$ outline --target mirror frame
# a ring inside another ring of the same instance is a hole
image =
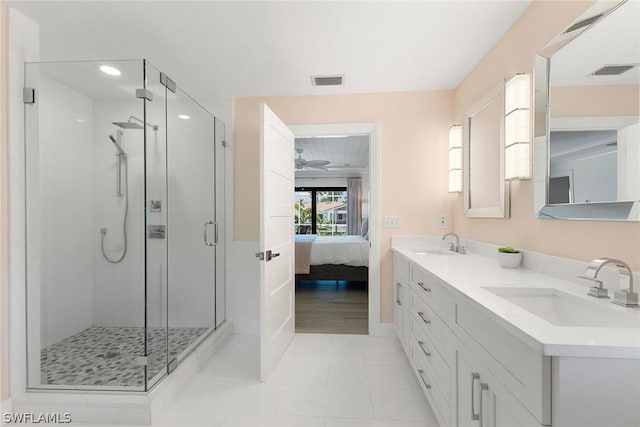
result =
[[[505,179],[504,156],[504,82],[479,99],[465,114],[465,118],[463,128],[463,160],[464,182],[463,188],[464,198],[464,213],[466,217],[477,218],[509,218],[509,200],[508,183]],[[470,173],[471,139],[471,132],[472,118],[497,99],[501,106],[500,109],[501,113],[498,118],[499,126],[499,163],[500,167],[499,178],[499,204],[495,206],[477,208],[472,206],[470,189],[471,179]]]
[[[535,54],[534,75],[534,125],[533,160],[533,199],[534,217],[544,219],[591,220],[608,221],[640,221],[640,201],[597,202],[589,203],[548,204],[548,196],[550,161],[549,151],[551,123],[557,120],[551,119],[550,96],[550,70],[551,60],[554,54],[571,41],[603,20],[608,15],[628,0],[624,0],[612,5],[610,1],[601,1],[597,2],[563,31],[544,46]],[[592,124],[592,129],[599,129],[610,128],[603,123],[619,120],[628,120],[630,117],[601,117]],[[565,31],[576,23],[597,15],[601,16],[588,25],[565,35]]]

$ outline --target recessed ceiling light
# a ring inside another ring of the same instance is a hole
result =
[[[75,120],[79,123],[83,123],[85,120],[82,118],[78,118]]]
[[[190,116],[183,114],[179,114],[177,117],[184,120],[189,120],[190,118]]]
[[[104,73],[113,76],[119,76],[121,75],[121,71],[114,67],[106,65],[102,65],[98,68]]]

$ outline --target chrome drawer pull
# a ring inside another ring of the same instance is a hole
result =
[[[476,414],[475,411],[475,404],[474,389],[475,381],[480,379],[480,375],[477,373],[472,373],[471,376],[471,420],[476,421],[480,419],[480,414]]]
[[[482,397],[484,391],[488,391],[489,387],[486,383],[480,383],[479,407],[479,427],[483,427],[483,401]]]
[[[427,383],[423,375],[424,373],[424,371],[419,369],[418,372],[420,377],[426,388],[427,389],[431,389],[431,385]]]
[[[396,300],[397,305],[401,306],[402,304],[400,300]]]
[[[418,312],[418,314],[425,324],[430,325],[431,323],[431,321],[426,319],[423,312]]]
[[[425,287],[423,282],[418,282],[417,284],[426,292],[431,292],[431,288],[429,288]]]
[[[427,352],[424,346],[424,342],[422,341],[418,341],[418,343],[424,353],[427,357],[431,357],[431,353]]]

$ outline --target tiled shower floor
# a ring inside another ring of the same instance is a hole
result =
[[[144,366],[137,365],[137,357],[144,354],[144,327],[105,327],[93,326],[41,350],[41,376],[42,384],[54,385],[113,386],[127,386],[144,387]],[[148,376],[149,380],[166,368],[167,362],[166,350],[167,335],[168,333],[168,361],[174,359],[201,335],[206,332],[208,328],[148,328],[147,332]]]

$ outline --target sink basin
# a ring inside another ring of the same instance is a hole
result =
[[[640,328],[640,316],[636,316],[616,310],[615,307],[608,307],[564,292],[554,288],[530,288],[508,287],[484,287],[490,292],[557,326],[590,327]]]
[[[411,251],[417,255],[452,255],[455,253],[446,249],[434,248],[419,248],[417,249],[411,249]]]

